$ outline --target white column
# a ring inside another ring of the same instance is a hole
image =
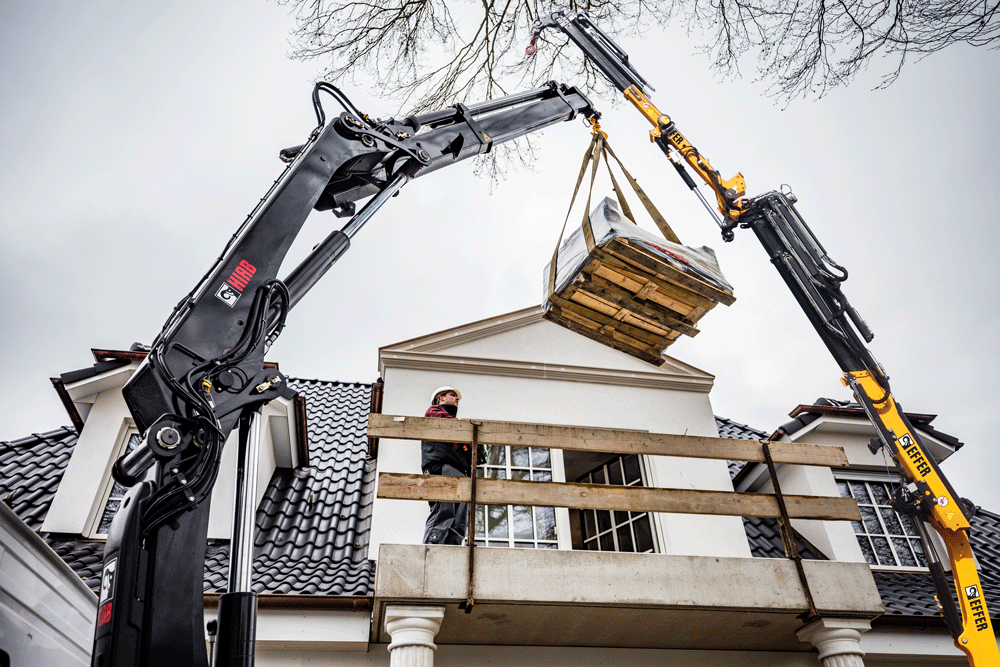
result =
[[[388,647],[390,654],[390,667],[433,667],[435,646],[434,639],[440,628],[444,615],[444,607],[434,606],[414,606],[392,605],[386,607],[386,629],[392,639]]]
[[[819,618],[797,631],[797,636],[801,641],[810,643],[817,648],[823,667],[864,667],[863,657],[864,653],[860,647],[861,634],[871,629],[869,621],[858,619]]]

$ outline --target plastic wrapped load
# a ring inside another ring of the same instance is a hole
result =
[[[664,363],[663,351],[681,335],[693,336],[698,333],[697,322],[718,303],[729,305],[735,301],[732,288],[723,275],[711,247],[695,248],[672,243],[637,226],[621,214],[614,199],[605,197],[588,216],[593,240],[588,242],[586,226],[576,229],[559,247],[554,284],[550,279],[551,264],[546,265],[543,274],[545,318],[578,333],[655,365]]]

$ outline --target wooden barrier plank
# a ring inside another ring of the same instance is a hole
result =
[[[537,482],[478,478],[476,504],[503,504],[642,512],[646,511],[657,512],[773,518],[781,516],[777,501],[773,495],[729,492],[573,483]],[[380,473],[377,497],[387,499],[450,502],[468,502],[470,498],[471,480],[465,477],[434,476],[396,473]],[[823,497],[784,495],[789,518],[861,521],[860,512],[853,498]]]
[[[640,431],[561,426],[510,422],[483,421],[479,427],[479,442],[483,444],[523,446],[621,454],[656,455],[755,462],[765,462],[761,441],[655,433]],[[467,420],[447,420],[419,417],[370,414],[367,436],[379,438],[425,440],[465,443],[472,442],[472,424]],[[841,468],[849,467],[846,455],[841,447],[789,442],[769,442],[774,463],[808,465]]]

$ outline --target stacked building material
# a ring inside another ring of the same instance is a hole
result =
[[[554,282],[550,279],[551,263],[544,272],[546,318],[577,333],[656,365],[664,364],[663,351],[682,335],[693,336],[698,333],[697,322],[719,303],[730,305],[735,301],[732,288],[723,276],[713,251],[707,247],[695,248],[672,243],[642,229],[621,215],[614,200],[606,197],[590,214],[589,223],[574,231],[559,248]]]

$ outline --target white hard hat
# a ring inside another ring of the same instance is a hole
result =
[[[432,395],[431,402],[432,405],[436,403],[437,398],[442,394],[448,392],[454,392],[461,401],[462,396],[460,392],[455,388],[448,386],[442,386],[435,390]]]

